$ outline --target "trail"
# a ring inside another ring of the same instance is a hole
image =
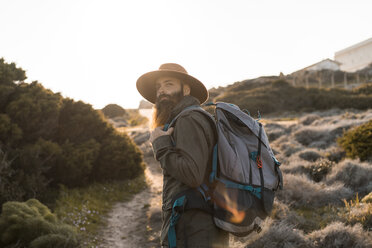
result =
[[[117,203],[107,217],[107,226],[102,235],[103,241],[101,247],[129,248],[142,247],[151,248],[160,246],[159,240],[161,224],[161,203],[162,181],[162,173],[159,163],[153,157],[150,145],[148,141],[148,131],[145,127],[141,129],[137,128],[132,130],[127,130],[128,134],[134,139],[144,153],[144,162],[147,164],[145,172],[146,179],[149,186],[139,194],[135,195],[133,199],[128,202]]]

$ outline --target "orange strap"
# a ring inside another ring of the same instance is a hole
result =
[[[257,156],[256,160],[257,164],[258,169],[259,168],[262,168],[262,162],[260,158],[260,156]]]

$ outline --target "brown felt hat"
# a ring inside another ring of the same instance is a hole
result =
[[[143,74],[137,81],[136,85],[139,92],[145,99],[152,103],[156,103],[156,87],[155,83],[158,78],[166,76],[174,77],[182,81],[181,82],[190,86],[190,94],[199,100],[201,104],[205,102],[208,98],[208,92],[205,86],[197,79],[188,74],[186,70],[181,66],[177,64],[173,63],[167,63],[161,65],[157,71],[154,71]]]

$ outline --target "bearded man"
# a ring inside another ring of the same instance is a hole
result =
[[[143,75],[137,80],[137,89],[144,98],[156,105],[153,118],[153,128],[150,137],[155,157],[160,163],[163,173],[162,218],[161,243],[162,247],[169,247],[168,240],[168,233],[172,211],[172,203],[177,195],[188,190],[199,187],[203,183],[207,183],[212,164],[213,147],[217,139],[215,134],[214,125],[207,116],[199,111],[189,111],[185,112],[177,118],[176,125],[164,132],[162,128],[186,108],[204,103],[208,98],[208,91],[200,81],[188,74],[184,68],[178,64],[168,63],[160,66],[159,70],[150,72]],[[176,225],[175,230],[177,242],[177,247],[207,248],[212,247],[220,248],[228,247],[228,233],[214,226],[213,218],[209,213],[196,209],[191,209],[183,212]]]

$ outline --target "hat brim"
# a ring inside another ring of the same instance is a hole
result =
[[[190,95],[191,95],[198,99],[201,104],[205,102],[208,98],[208,92],[206,88],[203,83],[202,83],[197,79],[187,74],[179,72],[173,71],[169,71],[159,70],[155,71],[149,72],[141,76],[137,81],[136,85],[137,89],[143,97],[151,103],[155,104],[156,100],[156,80],[160,77],[168,76],[177,78],[181,80],[184,84],[188,84],[190,87]]]

